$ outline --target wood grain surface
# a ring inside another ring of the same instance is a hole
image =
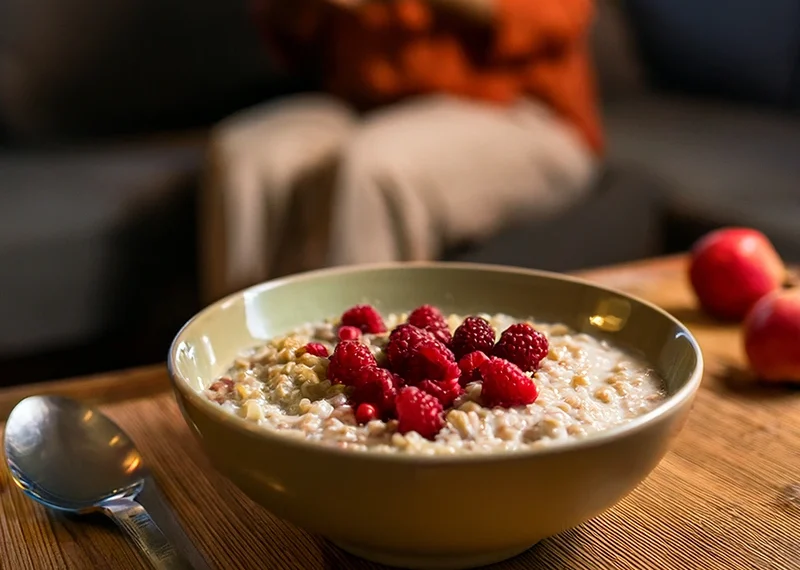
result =
[[[684,321],[697,336],[706,356],[707,372],[691,418],[667,457],[641,486],[612,510],[576,529],[540,543],[523,555],[495,567],[499,569],[740,570],[800,570],[800,390],[765,386],[755,383],[745,370],[739,332],[735,326],[721,326],[697,312],[685,280],[685,261],[678,257],[589,272],[584,276],[654,301]],[[107,403],[102,408],[130,433],[150,465],[166,499],[188,536],[213,569],[301,569],[378,568],[276,519],[252,503],[212,470],[183,422],[169,390],[165,370],[152,368],[102,377],[15,389],[0,393],[0,412],[4,413],[27,393],[56,392]],[[147,567],[114,527],[102,520],[73,520],[47,511],[26,498],[13,484],[6,470],[0,469],[0,566],[3,570],[96,569],[138,569]]]

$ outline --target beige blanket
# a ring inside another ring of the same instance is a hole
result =
[[[244,111],[220,124],[212,134],[202,205],[204,295],[207,302],[252,284],[284,274],[325,266],[406,260],[432,260],[449,245],[478,240],[519,219],[550,216],[577,201],[588,191],[595,168],[594,157],[574,130],[539,103],[527,100],[506,108],[439,95],[416,99],[361,117],[337,100],[322,95],[296,97]]]

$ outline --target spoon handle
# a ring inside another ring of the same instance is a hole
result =
[[[161,570],[190,570],[192,567],[172,545],[141,504],[130,498],[117,498],[103,503],[102,507],[105,514],[109,516],[135,543],[151,564],[154,569]]]

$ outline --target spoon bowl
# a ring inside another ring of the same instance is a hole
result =
[[[141,489],[147,473],[139,453],[130,439],[113,421],[73,400],[55,396],[33,396],[22,401],[15,407],[6,424],[5,437],[6,456],[13,478],[26,494],[53,509],[82,514],[98,510],[104,501],[115,498],[135,496]]]
[[[6,423],[5,434],[5,454],[12,478],[29,497],[50,508],[69,513],[84,514],[99,511],[107,515],[132,539],[154,568],[162,570],[188,569],[192,566],[176,551],[143,507],[135,500],[144,487],[148,473],[140,455],[131,439],[110,419],[99,412],[71,399],[57,396],[31,396],[21,401],[12,411]]]

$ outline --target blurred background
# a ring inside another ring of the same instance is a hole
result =
[[[3,385],[72,376],[163,361],[170,341],[182,323],[202,306],[197,193],[204,166],[208,128],[235,111],[296,90],[297,86],[271,68],[244,0],[0,0],[0,360]],[[608,146],[600,176],[582,202],[552,218],[509,227],[483,241],[445,254],[444,258],[567,271],[686,250],[701,233],[724,225],[746,225],[763,230],[788,262],[800,262],[800,3],[796,0],[599,0],[591,40]]]

